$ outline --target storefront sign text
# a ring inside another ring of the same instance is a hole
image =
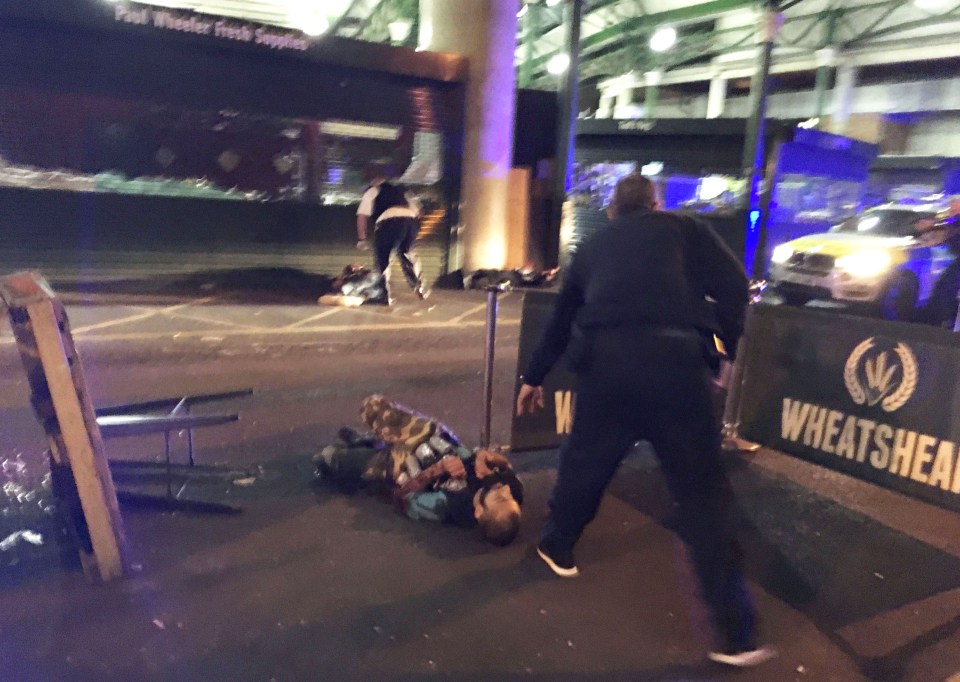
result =
[[[125,5],[118,5],[115,10],[115,22],[144,26],[152,26],[157,29],[199,35],[204,35],[221,39],[260,45],[271,49],[305,51],[309,48],[310,41],[297,32],[272,29],[257,24],[241,23],[186,12]]]

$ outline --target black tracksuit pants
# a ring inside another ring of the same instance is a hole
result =
[[[605,489],[631,446],[639,440],[648,440],[655,449],[664,477],[677,506],[677,531],[688,548],[703,596],[724,646],[743,650],[755,646],[755,613],[743,578],[741,553],[734,536],[732,490],[721,459],[719,429],[712,403],[709,369],[703,351],[703,341],[695,331],[654,330],[641,327],[615,327],[587,333],[580,372],[572,432],[561,448],[557,480],[550,499],[551,516],[544,531],[544,540],[571,549],[586,526],[595,516]]]
[[[377,268],[382,275],[385,286],[387,289],[390,256],[393,251],[397,253],[404,276],[412,288],[422,287],[420,263],[411,249],[419,230],[419,222],[416,218],[400,217],[394,217],[385,219],[377,223],[374,235],[374,249]]]

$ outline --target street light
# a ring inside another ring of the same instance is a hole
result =
[[[569,66],[570,62],[570,56],[564,53],[559,53],[550,58],[547,64],[547,69],[550,74],[559,75],[565,72]]]
[[[656,52],[662,52],[670,49],[675,45],[677,38],[677,31],[672,27],[660,27],[655,31],[650,40],[649,44],[651,49]]]

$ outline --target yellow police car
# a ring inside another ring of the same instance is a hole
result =
[[[937,280],[955,257],[946,241],[950,235],[938,215],[938,207],[931,205],[910,206],[890,204],[870,209],[835,226],[825,233],[809,235],[775,246],[771,256],[770,278],[772,287],[788,304],[801,305],[815,298],[877,305],[881,314],[888,319],[912,319],[918,307],[933,294]]]

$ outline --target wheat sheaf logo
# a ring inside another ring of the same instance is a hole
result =
[[[885,412],[893,412],[901,408],[910,398],[916,389],[918,378],[918,364],[913,351],[904,343],[898,342],[891,352],[877,349],[875,339],[871,337],[858,344],[847,359],[844,370],[844,381],[851,398],[858,405],[876,406],[878,403]]]

